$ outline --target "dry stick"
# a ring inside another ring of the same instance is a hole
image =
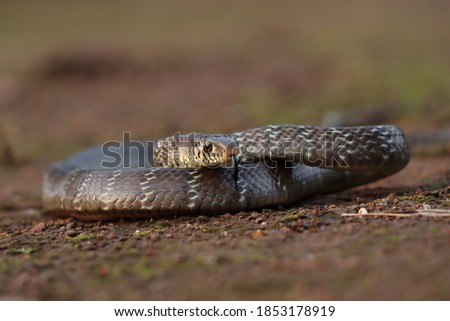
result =
[[[346,213],[342,213],[341,216],[353,217],[356,216],[360,217],[367,216],[382,216],[405,217],[416,217],[420,216],[433,217],[450,217],[450,210],[442,209],[431,209],[429,210],[419,210],[415,213],[401,213],[377,212],[364,214]]]

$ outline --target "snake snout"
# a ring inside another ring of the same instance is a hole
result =
[[[231,146],[227,146],[226,155],[226,165],[231,166],[229,165],[234,166],[234,162],[236,161],[237,157],[240,153],[240,149],[238,145],[236,144],[232,144]]]
[[[228,156],[229,158],[233,158],[234,156],[238,156],[240,152],[240,148],[237,146],[232,147],[229,151]]]

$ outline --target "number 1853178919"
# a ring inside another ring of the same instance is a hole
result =
[[[324,317],[333,315],[335,311],[335,306],[305,306],[301,305],[295,306],[275,306],[257,306],[257,316],[291,316],[295,317],[306,316],[320,316]]]

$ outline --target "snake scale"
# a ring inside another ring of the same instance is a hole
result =
[[[67,215],[86,220],[105,220],[121,218],[145,218],[181,215],[208,215],[251,210],[259,208],[291,205],[310,195],[334,192],[376,180],[390,175],[404,168],[409,160],[409,146],[401,130],[393,125],[327,128],[295,125],[270,125],[231,134],[240,148],[239,165],[213,168],[182,168],[156,167],[152,157],[148,156],[149,164],[142,166],[138,160],[138,151],[130,149],[130,166],[122,164],[113,168],[104,168],[101,164],[106,158],[101,147],[88,149],[55,164],[44,174],[43,201],[45,211],[52,214]],[[147,144],[144,151],[146,155],[153,155],[153,144]],[[122,157],[126,146],[121,149]],[[239,172],[236,178],[236,166]]]

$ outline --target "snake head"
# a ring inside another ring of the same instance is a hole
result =
[[[211,167],[234,166],[235,160],[240,151],[238,144],[233,136],[229,135],[208,135],[202,134],[196,138],[194,138],[193,147],[189,155],[192,162],[200,166],[197,167]]]
[[[237,156],[240,152],[240,148],[234,136],[230,135],[216,134],[207,134],[194,133],[187,135],[182,135],[178,134],[158,141],[158,143],[154,151],[154,160],[156,165],[167,167],[201,168],[205,167],[210,168],[229,166],[237,166],[235,161]]]

